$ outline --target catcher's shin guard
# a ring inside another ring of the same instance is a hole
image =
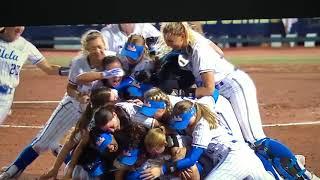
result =
[[[255,150],[258,157],[262,156],[272,163],[272,165],[279,174],[281,176],[286,179],[307,179],[309,180],[311,178],[304,172],[307,172],[305,168],[300,166],[295,156],[291,150],[286,146],[278,141],[275,140],[270,138],[265,138],[260,140],[255,143]]]

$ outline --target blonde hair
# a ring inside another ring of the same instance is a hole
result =
[[[161,127],[150,129],[144,139],[144,145],[149,148],[154,148],[162,146],[166,146],[167,144],[166,138],[165,129],[162,125]]]
[[[141,35],[135,34],[131,34],[128,38],[127,43],[132,43],[138,45],[144,46],[144,58],[152,59],[150,57],[147,49],[148,49],[146,45],[146,41],[144,37]]]
[[[176,104],[175,105],[173,109],[172,116],[176,116],[180,114],[184,113],[188,111],[194,106],[196,110],[196,122],[198,122],[202,117],[209,122],[210,129],[214,129],[218,127],[218,121],[216,116],[209,108],[202,104],[196,103],[196,102],[194,103],[188,100],[183,100],[185,101],[181,101]]]
[[[148,100],[159,101],[164,101],[166,104],[165,114],[164,116],[169,118],[170,115],[172,111],[172,105],[169,98],[167,94],[165,93],[160,89],[156,87],[154,87],[145,92],[144,97],[144,99]]]
[[[161,35],[158,40],[155,46],[158,50],[158,53],[160,53],[156,55],[159,57],[161,57],[168,53],[173,49],[167,45],[165,41],[166,37],[174,35],[177,36],[183,36],[185,35],[187,43],[190,45],[192,45],[195,43],[194,30],[189,26],[187,22],[167,22],[165,23],[161,23]]]
[[[80,41],[81,43],[81,53],[85,55],[88,55],[88,42],[92,40],[94,40],[98,38],[101,38],[105,46],[107,46],[107,43],[106,43],[104,38],[100,31],[96,30],[89,30],[85,32],[82,36]]]

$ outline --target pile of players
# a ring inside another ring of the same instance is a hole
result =
[[[49,171],[42,175],[40,179],[56,178],[62,164],[66,164],[64,171],[64,179],[215,179],[316,179],[316,176],[305,169],[303,156],[295,156],[289,148],[278,141],[267,137],[263,132],[254,83],[248,74],[236,67],[226,60],[221,49],[201,34],[195,31],[185,22],[161,23],[161,32],[148,23],[138,24],[110,24],[100,31],[90,30],[83,34],[81,41],[82,47],[81,53],[72,60],[68,76],[67,92],[49,119],[47,124],[30,145],[25,148],[10,166],[4,167],[0,179],[19,177],[26,167],[32,163],[40,154],[49,149],[57,156],[55,163]],[[64,144],[60,146],[59,141],[70,128],[70,133]]]

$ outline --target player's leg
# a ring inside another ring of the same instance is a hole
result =
[[[53,113],[50,118],[46,125],[39,133],[32,143],[26,147],[8,169],[4,173],[10,174],[10,177],[14,177],[18,176],[23,172],[25,168],[29,165],[43,152],[49,149],[50,145],[58,141],[58,139],[62,137],[66,131],[72,127],[80,117],[80,112],[78,112],[78,106],[74,105],[73,102],[67,99],[63,99]]]
[[[12,104],[13,97],[13,93],[11,94],[2,94],[0,91],[0,125],[3,124],[3,123],[7,117],[10,112]]]
[[[258,140],[266,137],[263,131],[261,120],[256,93],[256,89],[254,84],[250,77],[245,73],[239,70],[237,70],[228,77],[223,80],[223,84],[220,87],[220,94],[229,100],[235,113],[245,140],[251,143],[251,144]]]
[[[7,117],[9,112],[10,112],[10,108],[6,107],[0,105],[0,125],[3,124],[3,123]]]
[[[226,158],[218,168],[212,170],[205,179],[244,179],[248,177],[252,177],[254,179],[273,179],[273,176],[266,172],[260,160],[257,158],[252,149],[250,149],[247,145],[243,143],[239,144],[241,143],[235,145],[229,153]],[[247,162],[248,163],[243,163],[243,162]]]
[[[230,131],[231,131],[232,136],[236,138],[236,140],[241,141],[239,142],[244,142],[244,138],[242,134],[241,129],[238,122],[234,112],[230,103],[226,98],[220,95],[216,103],[215,109],[217,113],[219,120],[220,124],[226,128]]]

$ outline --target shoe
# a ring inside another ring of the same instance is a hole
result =
[[[303,165],[305,168],[305,156],[301,155],[295,155],[295,156],[302,166]]]
[[[3,180],[12,179],[10,174],[6,172],[2,172],[4,173],[0,174],[0,180]]]
[[[1,173],[5,172],[8,168],[8,166],[5,166],[1,168],[0,173]]]

